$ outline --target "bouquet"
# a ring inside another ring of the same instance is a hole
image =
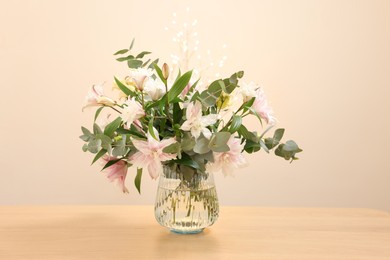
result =
[[[268,103],[263,88],[252,82],[246,83],[242,81],[245,72],[239,71],[226,78],[217,79],[207,85],[201,84],[191,71],[174,73],[166,63],[159,67],[159,60],[145,59],[152,52],[144,51],[137,54],[132,54],[134,39],[129,48],[120,50],[114,54],[119,62],[126,62],[129,68],[128,76],[119,79],[114,76],[114,84],[119,93],[116,99],[104,95],[103,85],[93,85],[89,91],[84,108],[89,107],[97,107],[92,130],[82,127],[82,134],[80,138],[86,143],[82,146],[83,151],[95,154],[92,163],[100,160],[103,164],[102,171],[106,172],[109,180],[118,182],[123,192],[128,193],[125,183],[129,167],[136,168],[134,182],[139,193],[143,169],[147,171],[151,178],[157,179],[163,170],[163,166],[183,168],[199,173],[214,173],[221,172],[226,175],[231,175],[233,170],[246,164],[244,153],[254,153],[262,150],[269,154],[272,149],[275,155],[291,161],[298,159],[295,155],[302,151],[294,141],[281,142],[285,129],[277,129],[269,137],[265,136],[275,124],[276,120]],[[242,119],[246,117],[253,117],[261,123],[262,127],[261,131],[253,131],[245,126]],[[103,109],[111,111],[104,124],[98,124],[97,121]]]

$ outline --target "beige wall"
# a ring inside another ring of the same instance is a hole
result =
[[[126,68],[113,59],[112,52],[128,45],[132,37],[137,37],[137,50],[152,50],[157,56],[167,59],[174,48],[163,27],[170,23],[172,12],[182,13],[187,5],[192,7],[191,15],[197,18],[202,49],[218,50],[223,43],[229,44],[226,53],[229,59],[221,72],[226,75],[241,69],[245,70],[246,78],[263,84],[279,121],[279,126],[287,128],[286,137],[295,139],[304,149],[301,160],[291,164],[262,152],[248,157],[250,166],[237,172],[235,178],[216,177],[220,201],[225,205],[369,207],[390,210],[389,115],[390,107],[390,1],[195,1],[149,1],[0,1],[0,71],[1,75],[0,166],[0,204],[153,204],[157,183],[144,176],[142,196],[136,195],[131,172],[128,181],[131,195],[124,195],[113,185],[109,184],[97,166],[89,166],[92,156],[81,151],[82,142],[78,139],[80,125],[91,126],[92,112],[81,113],[81,105],[90,84],[106,81],[110,84],[113,75],[125,76]],[[254,122],[249,122],[253,128],[260,127]]]

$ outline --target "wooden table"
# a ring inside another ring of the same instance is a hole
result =
[[[0,206],[0,259],[57,259],[182,259],[333,259],[390,259],[390,213],[367,209],[277,208],[237,207],[222,207],[220,217],[216,224],[202,233],[194,235],[180,235],[172,233],[157,224],[154,218],[153,206]]]

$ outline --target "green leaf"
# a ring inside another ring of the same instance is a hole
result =
[[[137,172],[136,176],[134,180],[134,183],[140,195],[141,193],[141,186],[142,172],[142,168],[137,168]]]
[[[107,150],[103,149],[101,149],[96,155],[93,160],[91,164],[91,165],[93,164],[105,154],[107,153]]]
[[[191,167],[195,169],[197,169],[201,170],[201,169],[198,163],[194,160],[187,154],[186,153],[182,153],[182,158],[180,159],[171,160],[172,163],[174,163]]]
[[[157,74],[164,84],[165,85],[167,84],[167,80],[164,77],[162,73],[162,72],[161,68],[157,65],[158,64],[153,62],[151,65],[153,64],[154,69],[156,70]]]
[[[101,146],[108,151],[112,150],[111,149],[111,147],[112,139],[108,136],[104,134],[98,134],[97,133],[96,138],[101,140]]]
[[[279,143],[281,140],[284,134],[285,130],[286,129],[279,128],[281,129],[276,129],[274,133],[273,139]]]
[[[153,61],[148,67],[148,68],[153,69],[155,64],[157,65],[159,60],[160,59],[157,59]]]
[[[260,143],[254,142],[250,140],[246,140],[245,144],[244,149],[247,153],[253,153],[259,151],[261,147]]]
[[[122,128],[118,128],[117,131],[118,134],[124,134],[134,136],[141,138],[147,138],[144,135],[136,131]]]
[[[102,107],[98,108],[95,113],[94,119],[94,123],[95,122],[101,112],[104,107],[103,105]]]
[[[104,130],[104,134],[110,137],[111,138],[113,137],[114,133],[119,127],[121,125],[122,121],[121,117],[117,117],[117,118],[106,126]]]
[[[90,140],[90,142],[88,144],[88,151],[89,151],[94,154],[99,152],[98,151],[101,149],[101,145],[102,141],[99,139],[92,139],[94,140]]]
[[[136,58],[137,59],[141,59],[146,55],[151,54],[151,52],[147,51],[143,51],[137,55]]]
[[[120,62],[126,61],[134,59],[134,56],[132,55],[127,55],[129,56],[117,58],[116,60]]]
[[[104,166],[101,171],[102,171],[111,166],[120,161],[122,159],[118,158],[120,159],[116,159],[108,161]]]
[[[129,49],[130,50],[133,48],[135,40],[135,38],[133,38],[130,46]]]
[[[81,127],[81,129],[84,135],[91,136],[92,134],[87,128],[83,127]]]
[[[123,93],[127,95],[128,96],[134,97],[137,95],[132,91],[119,80],[115,77],[114,78],[114,79],[117,85]]]
[[[291,161],[299,159],[294,155],[297,155],[295,154],[303,151],[303,150],[299,148],[297,144],[294,141],[290,140],[285,143],[287,144],[279,144],[279,145],[275,151],[275,155],[282,157],[286,160],[291,160]]]
[[[182,92],[189,82],[191,78],[192,74],[192,71],[189,71],[184,74],[175,82],[171,88],[168,93],[168,102],[169,102],[176,98]]]
[[[156,136],[153,125],[154,120],[153,118],[154,114],[152,114],[152,116],[149,122],[148,127],[148,131],[152,137],[156,140],[158,140],[160,139]]]
[[[87,152],[88,150],[88,144],[84,144],[82,147],[83,152]]]
[[[228,141],[231,136],[231,133],[227,132],[217,132],[212,136],[210,141],[209,143],[209,147],[212,151],[217,152],[226,152],[230,150],[229,146],[227,144]]]
[[[273,138],[267,138],[264,140],[266,145],[268,149],[272,149],[278,145],[283,136],[285,130],[283,129],[279,129],[275,130]]]
[[[100,134],[102,134],[103,133],[101,129],[98,124],[94,123],[93,126],[93,130],[95,135]]]
[[[180,124],[181,121],[183,116],[183,111],[180,107],[179,103],[174,103],[173,106],[173,122],[176,123]]]
[[[128,52],[130,50],[126,49],[121,49],[123,50],[120,50],[114,53],[114,55],[124,54]]]
[[[138,68],[142,66],[143,62],[142,60],[131,59],[130,58],[127,62],[129,68]]]
[[[80,139],[86,142],[88,142],[91,138],[91,136],[87,135],[83,135],[79,136]]]
[[[196,142],[195,141],[195,140],[190,134],[186,133],[185,132],[184,136],[181,141],[181,149],[184,151],[191,151],[194,147]]]
[[[163,151],[165,153],[170,153],[175,154],[180,153],[181,149],[181,147],[180,143],[176,142],[164,148]]]
[[[242,123],[242,117],[237,115],[234,115],[232,118],[232,122],[230,127],[229,132],[233,134],[234,133],[241,127]]]
[[[243,125],[242,124],[238,130],[238,133],[245,138],[245,139],[250,140],[254,142],[258,142],[259,140],[259,138],[252,132],[248,131],[248,129]]]
[[[222,80],[216,80],[209,85],[208,89],[204,91],[200,94],[199,98],[203,104],[204,105],[207,107],[211,107],[211,106],[215,105],[216,102],[218,98],[221,94],[222,90],[222,86],[224,86],[224,84]]]
[[[194,147],[193,148],[194,152],[198,153],[199,154],[205,154],[209,152],[210,150],[209,143],[210,141],[204,137],[202,136],[203,137],[199,137],[196,142]]]
[[[240,71],[236,73],[238,78],[242,78],[244,75],[244,71]]]

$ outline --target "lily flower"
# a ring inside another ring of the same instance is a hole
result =
[[[158,78],[155,79],[149,78],[145,84],[144,83],[145,87],[144,90],[150,99],[154,101],[158,100],[164,95],[166,91],[164,83]]]
[[[120,116],[125,123],[127,123],[127,125],[131,125],[135,120],[137,120],[142,117],[145,116],[145,112],[142,107],[140,103],[134,100],[136,99],[132,98],[124,102],[124,106],[121,114],[120,115]]]
[[[264,92],[261,88],[256,91],[256,97],[252,106],[252,107],[261,118],[265,120],[267,124],[274,124],[276,120],[276,119],[273,115],[273,111],[271,107],[269,106]]]
[[[137,69],[131,69],[130,72],[130,78],[134,83],[138,90],[143,91],[145,82],[151,75],[152,77],[153,72],[151,69],[139,68]]]
[[[242,83],[240,87],[235,89],[242,95],[243,100],[243,104],[244,103],[248,101],[252,98],[256,96],[257,92],[257,90],[261,87],[255,83],[251,81],[250,83]]]
[[[160,141],[153,138],[148,131],[147,137],[147,141],[132,139],[132,142],[134,146],[138,151],[129,158],[131,164],[141,168],[147,168],[148,172],[152,179],[156,179],[163,171],[162,162],[170,160],[175,159],[177,155],[163,152],[163,149],[176,142],[174,138],[164,139]],[[155,135],[158,136],[158,133]]]
[[[202,117],[202,105],[199,101],[195,101],[195,103],[189,103],[186,110],[186,120],[183,124],[180,129],[187,131],[191,131],[191,135],[197,139],[201,133],[209,140],[211,136],[211,131],[206,127],[216,123],[218,116],[217,114],[210,114]]]
[[[236,138],[232,135],[226,144],[229,146],[230,150],[226,152],[213,152],[214,162],[210,162],[206,164],[207,171],[214,173],[222,172],[225,176],[232,175],[234,169],[242,167],[247,164],[246,160],[242,153],[244,146],[240,141],[240,139]]]
[[[86,107],[97,106],[113,106],[117,103],[116,102],[110,98],[104,95],[103,89],[103,85],[101,84],[97,84],[99,85],[93,85],[90,89],[86,97],[85,104],[82,109],[83,111]]]
[[[116,181],[120,186],[124,194],[125,193],[129,193],[129,192],[125,185],[125,181],[128,167],[127,166],[127,162],[121,160],[103,170],[103,172],[107,173],[107,177],[111,182]],[[101,159],[104,164],[104,165],[110,161],[115,159],[117,158],[110,157],[106,155]]]

